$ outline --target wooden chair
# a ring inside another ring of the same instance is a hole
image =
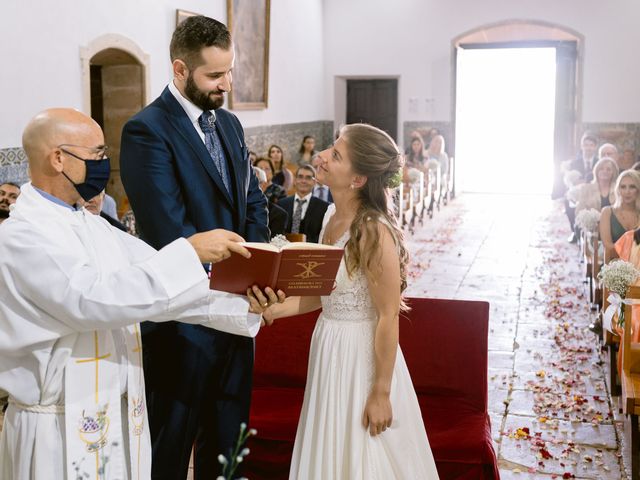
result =
[[[631,416],[631,440],[632,480],[640,480],[640,433],[638,429],[638,415],[640,415],[640,344],[631,341],[632,317],[632,305],[625,305],[625,313],[624,332],[621,345],[622,351],[622,369],[621,376],[623,408],[624,413]],[[626,298],[631,299],[640,300],[640,287],[630,287]]]
[[[592,292],[591,296],[592,296],[595,309],[603,307],[603,290],[601,281],[598,277],[602,266],[602,259],[600,255],[600,246],[601,244],[598,231],[591,234],[590,240],[592,255]]]
[[[612,396],[619,396],[621,391],[618,383],[617,360],[617,353],[620,343],[620,337],[615,331],[608,330],[603,327],[603,344],[607,347],[609,354],[609,383]],[[606,287],[603,290],[603,304],[602,313],[605,312],[609,305],[608,301],[609,291]]]
[[[285,237],[288,241],[293,242],[306,242],[306,234],[300,233],[285,233]]]

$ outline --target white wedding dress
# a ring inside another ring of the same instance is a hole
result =
[[[398,347],[391,388],[391,400],[393,415],[393,425],[380,435],[372,437],[362,425],[363,411],[374,379],[374,337],[377,321],[377,315],[368,290],[366,277],[360,271],[350,279],[343,260],[336,279],[336,287],[330,296],[322,297],[322,312],[315,327],[311,342],[308,372],[303,405],[296,436],[289,478],[299,480],[426,480],[439,479],[427,437],[417,399],[403,355]],[[320,236],[322,240],[326,225],[335,208],[332,204],[326,212]],[[349,237],[348,230],[335,244],[344,247]]]

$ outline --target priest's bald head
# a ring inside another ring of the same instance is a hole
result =
[[[42,190],[58,198],[71,205],[86,197],[91,198],[104,189],[109,176],[109,160],[105,156],[106,148],[101,128],[94,120],[77,110],[66,108],[52,108],[37,114],[28,124],[24,131],[22,139],[23,146],[29,161],[30,174],[33,186]]]

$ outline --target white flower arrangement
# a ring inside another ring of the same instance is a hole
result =
[[[640,271],[632,263],[618,259],[604,265],[601,270],[598,276],[602,281],[605,287],[624,298],[630,285],[634,284],[640,276]]]
[[[596,232],[598,229],[600,218],[600,212],[595,209],[586,209],[578,212],[575,219],[575,224],[583,230],[590,232]]]
[[[439,161],[435,159],[431,158],[426,162],[426,167],[431,170],[436,170],[440,165]]]
[[[640,271],[632,263],[618,259],[604,265],[601,270],[598,276],[602,281],[604,286],[614,293],[609,296],[610,305],[603,315],[603,325],[607,330],[611,330],[612,319],[616,311],[619,311],[617,323],[621,328],[624,324],[624,304],[629,302],[624,300],[626,296],[629,286],[633,285],[640,276]]]
[[[575,170],[571,170],[566,172],[563,179],[565,184],[567,188],[573,187],[583,182],[583,176],[579,171]]]
[[[290,243],[284,235],[280,234],[278,234],[271,239],[270,244],[276,246],[277,248],[281,248],[286,245]]]
[[[413,184],[419,182],[421,174],[420,170],[412,167],[407,170],[407,176],[410,184]]]

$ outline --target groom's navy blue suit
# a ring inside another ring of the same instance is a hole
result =
[[[228,192],[207,148],[181,105],[167,87],[160,97],[128,121],[123,130],[120,161],[122,181],[131,204],[142,239],[158,249],[178,238],[218,228],[234,231],[249,241],[269,241],[267,203],[250,165],[242,127],[234,115],[223,109],[216,110],[216,127],[226,156],[231,188]],[[201,326],[171,322],[164,324],[143,324],[144,367],[151,436],[153,445],[152,478],[185,479],[191,450],[195,441],[195,462],[196,478],[216,478],[220,468],[216,457],[235,444],[240,422],[248,420],[253,362],[253,339],[215,331]]]

